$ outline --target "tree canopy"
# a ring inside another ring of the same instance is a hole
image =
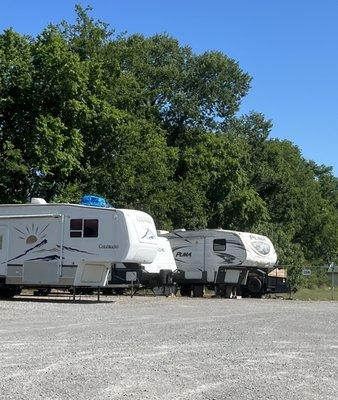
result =
[[[257,112],[240,116],[239,111],[242,100],[250,89],[251,78],[236,61],[217,51],[195,54],[190,47],[181,45],[176,39],[164,34],[147,37],[140,35],[117,35],[107,24],[91,19],[90,10],[76,6],[77,19],[74,25],[64,22],[46,27],[37,37],[22,36],[9,28],[0,35],[0,203],[26,202],[31,196],[40,196],[49,201],[77,201],[85,193],[104,195],[114,206],[139,208],[152,214],[159,228],[166,229],[183,227],[191,229],[209,227],[252,231],[268,235],[277,247],[280,263],[293,265],[316,264],[337,260],[338,237],[337,228],[337,179],[330,168],[304,159],[299,149],[292,142],[268,138],[273,123]]]

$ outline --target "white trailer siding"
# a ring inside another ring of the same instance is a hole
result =
[[[246,259],[246,250],[239,236],[230,232],[225,233],[221,231],[198,231],[194,232],[190,231],[183,231],[175,232],[164,235],[169,239],[178,269],[184,271],[186,279],[199,280],[206,276],[207,282],[214,282],[219,268],[224,266],[241,267]]]
[[[151,216],[143,212],[134,210],[117,210],[122,213],[126,222],[126,227],[131,245],[125,255],[124,253],[123,259],[115,261],[135,263],[151,263],[157,255],[157,245],[158,239],[155,225]]]
[[[188,269],[193,265],[195,269],[205,270],[209,265],[222,266],[249,266],[272,267],[276,264],[277,256],[275,250],[271,242],[267,237],[255,234],[217,229],[207,229],[198,231],[187,231],[179,230],[168,233],[164,233],[163,236],[168,238],[171,244],[175,259],[179,267]]]
[[[246,266],[252,266],[259,267],[270,270],[274,269],[274,267],[277,261],[277,255],[273,245],[269,238],[265,236],[250,233],[246,232],[237,232],[242,241],[245,247],[247,252],[246,261]]]
[[[248,268],[253,267],[272,268],[276,262],[277,257],[271,241],[267,238],[263,236],[233,231],[229,231],[220,229],[208,229],[195,231],[176,230],[172,232],[165,232],[161,234],[169,239],[178,269],[181,273],[181,282],[213,284],[245,284],[248,274]]]
[[[169,240],[163,237],[158,237],[158,244],[157,253],[156,257],[152,263],[148,264],[143,263],[144,270],[149,273],[154,273],[158,274],[162,270],[169,270],[173,272],[177,269],[176,264],[172,251]]]
[[[192,238],[182,238],[179,236],[175,237],[169,237],[169,239],[172,249],[173,254],[178,268],[184,271],[187,279],[202,279],[202,273],[205,269],[205,257],[204,253],[205,243],[205,238],[200,236],[195,236]]]
[[[155,225],[151,217],[145,213],[134,210],[119,210],[111,208],[101,208],[67,204],[29,204],[25,205],[0,205],[0,277],[6,277],[6,284],[18,285],[32,284],[35,278],[38,284],[49,283],[57,286],[73,284],[88,286],[102,285],[106,282],[107,274],[111,264],[117,262],[152,262],[157,255],[157,237]],[[50,273],[40,281],[37,275],[44,276],[49,268]],[[52,276],[58,270],[58,279]]]
[[[132,280],[139,283],[144,286],[151,285],[153,283],[157,286],[160,280],[161,271],[165,271],[171,275],[170,273],[174,272],[177,268],[170,244],[168,239],[163,237],[158,237],[158,241],[157,254],[153,262],[149,263],[136,264],[134,263],[115,263],[108,276],[108,283],[116,285],[121,284],[123,285],[130,284]]]
[[[33,261],[37,260],[44,261],[59,261],[63,257],[60,244],[62,241],[62,216],[59,214],[42,214],[44,215],[30,216],[28,215],[0,217],[1,230],[7,233],[2,237],[6,238],[3,248],[3,253],[1,258],[0,275],[7,275],[7,266],[22,265],[23,261]]]

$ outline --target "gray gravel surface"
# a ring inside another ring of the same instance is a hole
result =
[[[33,301],[22,298],[0,302],[0,399],[181,399],[337,399],[338,343],[338,303],[243,299],[239,300],[136,297],[108,297],[98,305],[89,296],[84,302],[76,303],[38,299]]]

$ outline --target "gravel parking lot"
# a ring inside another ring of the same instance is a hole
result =
[[[104,302],[98,304],[89,297],[85,301],[75,304],[59,300],[17,298],[13,301],[0,301],[0,399],[192,399],[338,399],[338,303],[243,299],[242,300],[144,297],[103,297]]]

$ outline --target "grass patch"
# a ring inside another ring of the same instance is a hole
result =
[[[294,299],[301,300],[332,300],[332,289],[329,287],[321,287],[319,288],[314,288],[310,289],[306,288],[300,288],[296,293],[292,294],[292,298]],[[338,287],[335,287],[334,294],[334,300],[338,301]]]

